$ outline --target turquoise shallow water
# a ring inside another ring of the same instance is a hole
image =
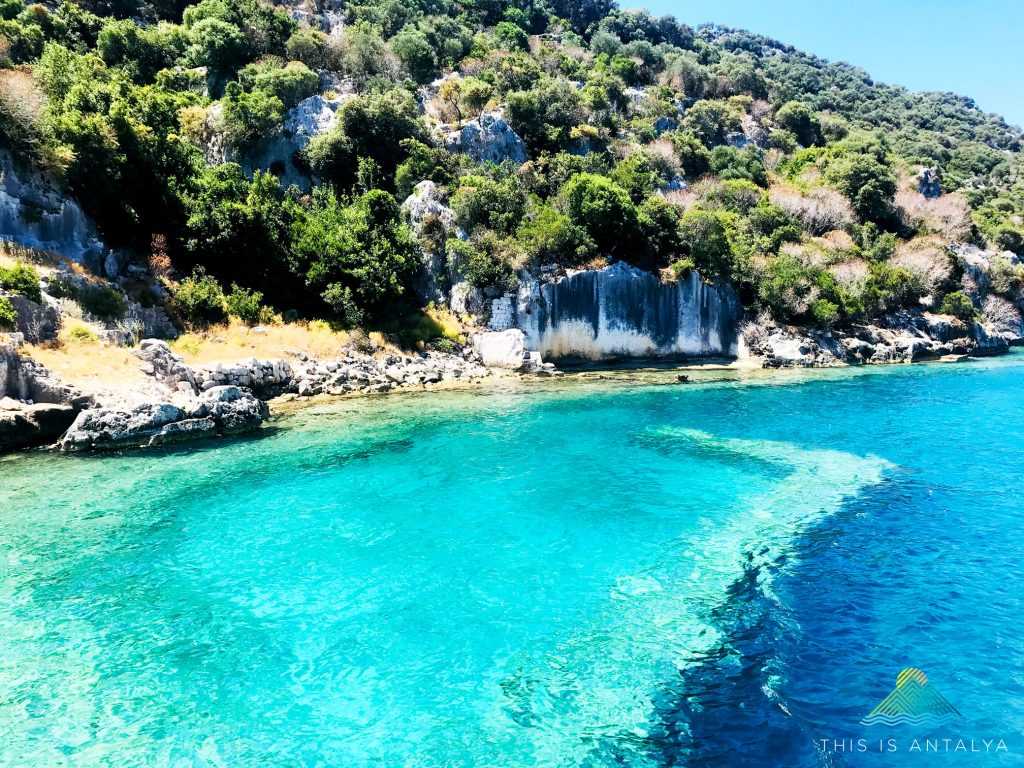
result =
[[[102,458],[26,456],[0,459],[0,766],[552,766],[1021,764],[1024,693],[1022,526],[1016,483],[1022,455],[1024,356],[971,364],[792,374],[677,387],[656,385],[644,377],[347,402],[297,413],[263,436],[199,450]],[[907,665],[920,667],[962,714],[956,723],[935,729],[872,729],[859,724]],[[922,755],[908,750],[910,738],[927,735],[1005,739],[1006,751]],[[899,738],[895,754],[837,750],[834,740]]]

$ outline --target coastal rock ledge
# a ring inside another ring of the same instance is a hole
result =
[[[235,386],[218,386],[210,389],[181,406],[168,402],[143,404],[130,408],[95,408],[81,412],[58,444],[62,451],[110,450],[133,447],[155,447],[197,438],[238,434],[258,427],[269,414],[266,403]]]

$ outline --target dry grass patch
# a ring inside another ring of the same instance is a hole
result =
[[[27,345],[22,348],[29,356],[47,367],[63,380],[86,391],[107,390],[139,390],[150,381],[140,370],[140,361],[126,348],[100,345],[95,329],[83,323],[69,323],[62,329],[57,345]]]
[[[321,321],[269,325],[252,328],[234,320],[230,325],[221,325],[183,335],[171,343],[171,347],[190,365],[204,365],[219,362],[230,362],[251,358],[266,359],[283,358],[300,351],[312,357],[323,358],[337,357],[345,346],[354,341],[354,334],[347,331],[332,329],[328,323]],[[385,340],[377,334],[377,340],[372,333],[370,339],[383,346]]]

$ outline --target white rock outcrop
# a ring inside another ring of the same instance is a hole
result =
[[[504,331],[494,331],[475,334],[472,339],[473,347],[484,365],[488,367],[515,370],[523,368],[526,357],[526,337],[521,329],[509,329]]]
[[[526,148],[521,138],[508,124],[500,112],[490,112],[484,114],[445,136],[445,145],[450,151],[465,153],[478,162],[491,162],[499,164],[507,160],[520,164],[527,160]]]

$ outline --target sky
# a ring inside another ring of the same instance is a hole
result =
[[[1001,114],[1011,123],[1024,127],[1024,0],[861,0],[836,2],[827,0],[619,0],[622,8],[646,8],[654,15],[669,14],[692,26],[712,22],[760,33],[826,59],[842,61],[864,68],[875,80],[919,90],[950,91],[973,98],[981,110]]]

